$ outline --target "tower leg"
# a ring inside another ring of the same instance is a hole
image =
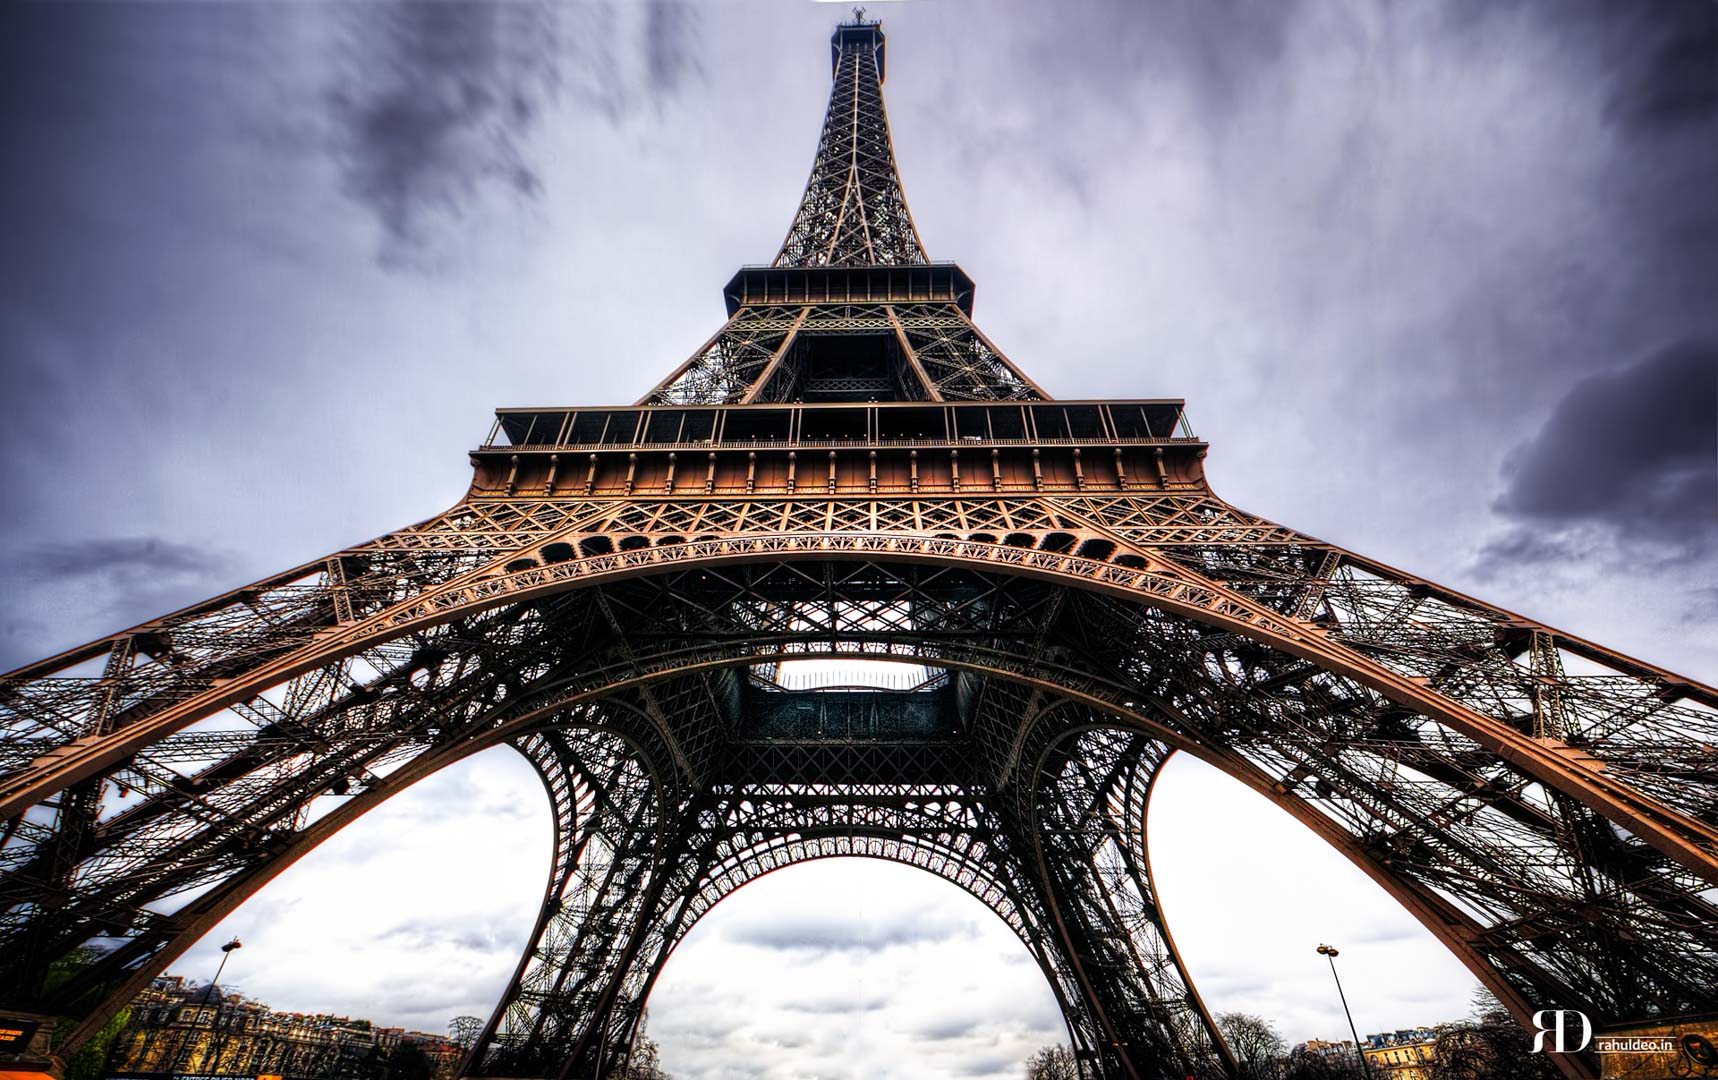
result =
[[[632,964],[666,870],[675,816],[666,809],[665,789],[651,762],[620,736],[606,731],[555,731],[530,735],[519,745],[542,774],[555,805],[556,846],[553,871],[533,937],[510,984],[463,1066],[464,1075],[579,1078],[607,1073],[624,1053],[624,1046],[611,1036],[617,1025],[631,1031],[631,1003],[618,999],[619,980]]]
[[[1096,728],[1056,743],[1040,766],[1034,801],[1033,854],[1063,939],[1108,1036],[1107,1065],[1118,1077],[1223,1077],[1237,1074],[1236,1062],[1192,984],[1162,917],[1150,876],[1144,837],[1146,801],[1168,748],[1139,734]]]

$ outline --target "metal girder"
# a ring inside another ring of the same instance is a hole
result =
[[[641,404],[786,402],[806,393],[820,376],[804,345],[821,334],[888,338],[894,347],[886,378],[876,386],[861,380],[844,387],[826,387],[860,401],[872,397],[930,400],[1042,400],[1049,397],[970,322],[958,297],[942,302],[914,302],[912,297],[885,296],[872,303],[821,303],[794,307],[755,303],[741,305],[713,337],[642,399]],[[801,203],[773,265],[777,267],[915,267],[929,262],[907,206],[894,156],[882,93],[883,34],[873,23],[844,27],[836,33],[834,75],[825,120]]]
[[[1140,1055],[1117,1052],[1092,1015],[1099,1002],[1078,976],[1079,961],[1056,928],[1047,899],[1050,885],[1031,861],[1030,825],[1012,824],[987,793],[972,756],[939,782],[838,784],[808,778],[793,768],[772,777],[753,763],[750,782],[723,785],[683,804],[665,832],[679,838],[653,873],[667,875],[653,908],[620,925],[587,915],[583,923],[611,939],[641,934],[644,940],[627,971],[602,969],[610,988],[584,996],[531,994],[525,990],[531,967],[546,956],[559,957],[564,972],[590,972],[594,965],[578,960],[578,946],[544,944],[564,910],[557,899],[564,886],[552,881],[538,936],[494,1020],[513,1029],[479,1044],[468,1065],[469,1072],[500,1076],[552,1072],[560,1060],[563,1075],[595,1075],[623,1068],[644,999],[676,944],[715,904],[755,878],[792,865],[828,857],[863,857],[900,862],[943,877],[981,900],[1011,927],[1042,967],[1068,1019],[1072,1039],[1086,1062],[1111,1069]],[[1180,1019],[1157,1043],[1200,1077],[1224,1074],[1204,1028]],[[1138,875],[1125,888],[1130,922],[1111,929],[1155,944],[1166,940],[1156,911],[1136,901],[1153,893]],[[570,804],[579,785],[566,765],[541,770],[557,806]],[[1163,967],[1107,972],[1107,984],[1156,987],[1165,980]],[[1149,774],[1163,759],[1162,747],[1136,741],[1134,782],[1149,786]],[[553,1044],[534,1032],[588,1030],[596,1034]],[[1098,860],[1082,872],[1081,887],[1102,889]],[[1066,793],[1045,790],[1039,802],[1057,807]],[[1179,989],[1186,979],[1178,967],[1168,981]],[[1152,1075],[1142,1064],[1123,1075]],[[1184,1009],[1189,999],[1184,988],[1174,998]],[[559,1016],[546,1020],[543,1011],[559,1009]],[[638,801],[623,793],[611,802]],[[1151,955],[1165,957],[1160,943]]]
[[[1237,1066],[1176,953],[1156,901],[1145,854],[1146,799],[1168,748],[1139,734],[1101,726],[1066,735],[1040,753],[1033,765],[1031,837],[1036,861],[1050,888],[1054,915],[1106,1037],[1105,1074],[1148,1076],[1170,1075],[1215,1077],[1235,1074]]]
[[[1065,700],[1145,725],[1157,740],[1205,756],[1306,819],[1394,892],[1512,1001],[1580,1000],[1604,1015],[1642,1015],[1697,999],[1714,983],[1713,912],[1701,881],[1643,842],[1570,830],[1592,811],[1549,802],[1530,775],[1434,718],[1409,711],[1365,684],[1237,632],[1109,592],[1024,576],[980,559],[951,567],[877,554],[867,561],[828,561],[822,563],[763,558],[717,564],[672,560],[641,574],[466,613],[361,652],[367,677],[354,679],[354,659],[336,659],[297,678],[314,687],[278,696],[297,705],[254,710],[246,727],[182,731],[136,749],[102,776],[109,792],[147,776],[170,777],[100,822],[74,892],[55,894],[76,929],[54,939],[62,949],[105,934],[121,942],[113,970],[163,963],[205,919],[159,914],[159,898],[186,880],[217,881],[219,896],[245,896],[308,837],[327,835],[315,805],[380,797],[426,762],[445,762],[591,702],[610,699],[673,760],[641,700],[626,708],[629,687],[654,686],[674,732],[733,746],[704,679],[720,669],[797,655],[911,659],[957,671],[964,737],[979,780],[1007,794],[1067,721]],[[732,750],[798,781],[878,782],[891,776],[937,776],[935,749],[852,744],[817,749],[793,743]],[[5,886],[26,897],[9,924],[16,935],[32,934],[28,849],[56,835],[52,821],[26,813],[9,849]],[[1543,661],[1526,676],[1537,687],[1548,677]],[[730,757],[712,775],[733,775]]]
[[[673,832],[670,819],[673,791],[662,782],[663,773],[632,743],[613,731],[562,727],[527,735],[521,743],[544,779],[556,811],[557,857],[533,937],[514,977],[464,1065],[464,1072],[505,1076],[562,1075],[596,1055],[604,1061],[617,1049],[608,1039],[592,1040],[591,1027],[615,1022],[611,984],[630,963],[660,877],[668,871]],[[630,1031],[633,1015],[621,1021],[622,1029]]]
[[[1005,401],[1042,400],[1047,396],[1004,355],[954,303],[877,303],[826,303],[799,307],[749,306],[741,308],[702,347],[639,402],[646,405],[769,403],[792,401],[814,388],[817,360],[808,346],[820,338],[878,338],[891,347],[888,384],[876,387],[855,382],[849,389],[854,400],[879,397],[890,400]]]

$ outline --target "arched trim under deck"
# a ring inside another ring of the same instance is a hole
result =
[[[205,894],[173,917],[181,928],[173,939],[111,994],[102,1007],[84,1019],[65,1042],[68,1047],[79,1046],[157,974],[258,890],[325,840],[397,792],[455,762],[525,732],[552,713],[641,684],[700,670],[748,665],[756,660],[748,655],[692,663],[547,702],[532,701],[533,708],[494,727],[481,739],[430,750],[389,776],[386,783],[352,796],[346,804],[309,826],[270,862]],[[1534,1008],[1476,951],[1470,940],[1479,930],[1470,918],[1449,903],[1389,872],[1370,858],[1358,841],[1299,799],[1276,791],[1274,779],[1241,756],[1197,743],[1148,714],[1127,709],[1086,689],[1025,680],[1013,671],[939,657],[941,666],[1047,687],[1221,769],[1296,817],[1373,879],[1444,943],[1524,1026],[1529,1026]],[[1594,1075],[1581,1060],[1555,1055],[1566,1076],[1580,1080]],[[794,656],[807,659],[844,659],[848,653],[809,650]],[[1153,701],[1152,708],[1168,718],[1178,716],[1167,702]],[[524,702],[512,702],[501,711],[517,710]]]
[[[0,817],[13,815],[70,784],[94,775],[158,738],[290,678],[384,640],[440,624],[457,615],[549,595],[583,584],[642,576],[678,567],[735,565],[760,561],[878,560],[949,566],[1011,574],[1092,590],[1230,631],[1354,680],[1401,706],[1445,724],[1515,767],[1626,828],[1690,870],[1718,885],[1718,827],[1701,822],[1574,760],[1558,740],[1532,736],[1450,699],[1338,642],[1310,624],[1296,621],[1140,547],[1141,570],[1055,552],[908,534],[832,533],[749,535],[646,548],[495,573],[477,580],[461,579],[430,590],[412,602],[341,629],[90,744],[74,747],[8,790]]]

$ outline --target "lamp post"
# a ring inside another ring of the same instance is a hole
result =
[[[1364,1075],[1370,1080],[1372,1074],[1362,1046],[1338,976],[1333,962],[1340,951],[1336,948],[1325,944],[1320,944],[1317,949],[1318,953],[1327,957],[1351,1031]]]
[[[211,1035],[213,1054],[206,1071],[214,1074],[218,1069],[222,1044],[221,1020],[224,997],[219,990],[219,980],[232,953],[242,947],[240,939],[236,936],[221,947],[223,956],[213,980],[209,985],[209,992],[215,994],[215,1013]]]

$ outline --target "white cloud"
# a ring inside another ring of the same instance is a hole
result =
[[[662,1046],[665,1065],[677,1076],[709,1080],[737,1076],[858,1078],[882,1075],[927,1078],[961,1075],[1015,1075],[1025,1057],[1039,1045],[1066,1037],[1053,996],[1023,945],[989,909],[959,888],[916,868],[868,860],[838,858],[777,871],[748,885],[711,911],[670,959],[651,1002],[650,1030]],[[785,940],[757,933],[771,923],[794,927]],[[967,1071],[989,1061],[995,1069]]]
[[[550,825],[546,797],[533,769],[510,748],[479,754],[396,796],[301,860],[202,939],[172,970],[200,980],[210,979],[220,959],[218,945],[237,935],[244,943],[225,968],[222,980],[280,1009],[331,1012],[442,1033],[453,1015],[488,1014],[517,962],[540,902],[549,860]]]

